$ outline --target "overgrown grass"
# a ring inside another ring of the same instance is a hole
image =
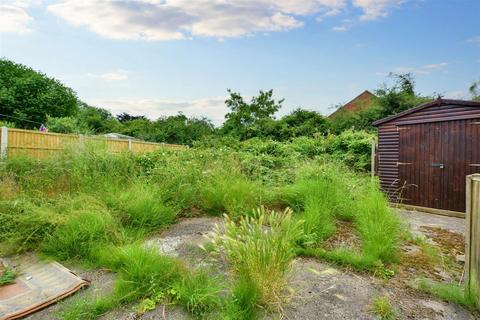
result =
[[[95,257],[91,254],[102,246],[120,242],[121,236],[118,232],[118,228],[114,219],[108,211],[97,210],[93,211],[81,211],[72,213],[64,223],[60,224],[52,234],[47,234],[41,246],[42,252],[63,261],[64,260],[75,259],[91,261]]]
[[[327,149],[322,141],[298,139],[290,143],[247,142],[234,151],[229,149],[176,151],[166,150],[143,155],[113,154],[88,146],[82,150],[72,150],[56,157],[39,160],[12,158],[0,166],[0,179],[10,188],[0,188],[0,255],[35,250],[59,260],[72,260],[93,266],[110,269],[117,274],[117,281],[111,295],[72,304],[64,314],[65,318],[94,319],[120,305],[143,303],[138,309],[147,309],[164,302],[180,304],[195,317],[202,318],[218,313],[225,319],[255,319],[259,305],[269,310],[277,310],[284,297],[290,263],[298,252],[364,270],[373,271],[395,261],[398,243],[399,223],[387,207],[387,202],[374,182],[326,156],[317,157]],[[230,287],[209,272],[188,269],[181,261],[164,256],[142,247],[142,242],[149,233],[158,231],[175,222],[177,217],[202,214],[219,215],[227,213],[225,234],[218,228],[214,241],[218,253],[224,254],[234,274]],[[339,248],[328,251],[320,247],[335,231],[336,220],[353,221],[361,243],[361,250]],[[282,213],[255,209],[262,205],[282,211],[286,207],[293,208]],[[345,148],[356,149],[351,140]],[[339,159],[341,154],[330,151]]]
[[[278,308],[283,299],[282,294],[287,285],[286,278],[292,260],[295,255],[294,245],[301,236],[302,221],[294,221],[288,208],[285,212],[267,211],[262,207],[253,213],[251,217],[247,216],[240,218],[238,223],[225,215],[225,233],[217,227],[211,239],[215,245],[217,254],[226,258],[236,277],[236,281],[240,283],[237,287],[242,298],[242,284],[251,283],[258,293],[257,299],[259,304],[268,307]]]
[[[4,268],[4,267],[0,265],[0,286],[4,286],[5,285],[14,283],[17,276],[17,272],[13,269],[8,267]]]
[[[393,307],[392,306],[388,298],[388,296],[379,296],[374,298],[371,307],[371,311],[376,315],[382,320],[396,320],[398,317],[397,313]]]
[[[420,279],[418,282],[418,288],[435,296],[446,301],[453,302],[472,310],[476,308],[475,297],[470,294],[464,287],[456,284],[450,283],[444,283],[438,282],[428,279]]]

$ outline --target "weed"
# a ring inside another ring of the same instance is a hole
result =
[[[116,223],[112,216],[106,211],[81,211],[74,213],[51,234],[47,235],[41,246],[42,251],[48,255],[53,256],[60,260],[77,259],[91,259],[91,252],[96,249],[99,245],[117,242],[120,237],[117,231]]]
[[[397,313],[390,303],[390,302],[387,296],[379,296],[375,298],[374,299],[371,306],[371,311],[381,319],[384,320],[393,320],[397,319]]]
[[[200,270],[191,274],[186,274],[180,281],[175,283],[172,288],[175,295],[174,300],[181,305],[194,316],[200,318],[207,314],[220,308],[222,302],[220,294],[224,287],[222,279],[216,276],[213,276],[204,270]]]
[[[471,294],[467,292],[464,287],[455,284],[447,283],[442,283],[438,282],[428,279],[423,278],[418,280],[418,288],[423,291],[427,292],[439,298],[447,301],[456,303],[470,309],[475,309],[476,304],[475,299]]]
[[[17,272],[13,269],[8,267],[4,268],[2,268],[3,270],[0,269],[0,286],[4,286],[5,285],[14,283],[17,276]]]
[[[162,203],[161,195],[157,187],[143,183],[136,183],[126,190],[114,192],[106,198],[107,205],[119,213],[120,220],[124,226],[130,227],[138,229],[152,230],[172,223],[177,214],[175,209]]]
[[[366,189],[356,202],[356,211],[355,222],[359,233],[362,240],[363,254],[367,260],[379,260],[385,263],[393,262],[397,261],[398,255],[398,247],[400,231],[400,223],[398,218],[389,208],[386,198],[379,190],[376,184],[372,183],[366,185]]]
[[[267,211],[262,207],[253,212],[251,217],[242,217],[237,224],[227,216],[225,216],[225,233],[217,226],[211,240],[215,244],[217,249],[216,253],[220,255],[224,253],[238,280],[253,283],[259,292],[258,300],[259,304],[269,307],[278,306],[282,299],[282,292],[286,285],[286,277],[291,261],[295,255],[294,244],[302,235],[302,221],[296,221],[292,219],[291,210],[287,208],[283,213],[272,211]]]

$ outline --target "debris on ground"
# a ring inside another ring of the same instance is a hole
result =
[[[15,319],[24,317],[60,300],[72,294],[88,284],[88,282],[80,278],[59,263],[53,261],[49,262],[40,260],[34,255],[25,256],[16,258],[9,261],[9,265],[21,265],[20,271],[14,282],[0,287],[0,319]]]

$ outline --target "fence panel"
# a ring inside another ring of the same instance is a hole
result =
[[[2,158],[20,155],[41,158],[57,153],[69,147],[75,148],[82,147],[86,144],[98,144],[98,148],[105,148],[109,151],[115,153],[131,151],[137,153],[154,151],[159,149],[166,148],[186,149],[186,146],[154,143],[135,140],[115,139],[99,137],[94,137],[79,135],[61,134],[19,129],[15,129],[2,127],[0,133],[1,148],[0,153]]]
[[[466,197],[466,256],[465,270],[467,290],[476,300],[477,307],[480,307],[480,174],[475,174],[467,176],[466,188],[467,192]]]

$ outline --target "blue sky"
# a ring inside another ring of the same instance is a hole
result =
[[[222,122],[226,109],[223,103],[228,87],[249,97],[263,90],[273,89],[277,98],[285,98],[282,115],[299,106],[329,115],[332,106],[346,102],[366,89],[373,90],[390,81],[388,72],[410,72],[415,75],[418,89],[423,94],[438,93],[451,98],[468,98],[468,85],[480,78],[480,0],[215,0],[69,1],[0,1],[0,56],[25,64],[59,79],[76,91],[82,100],[110,110],[114,113],[126,112],[146,115],[153,119],[181,111],[188,115],[209,117],[217,124]]]

